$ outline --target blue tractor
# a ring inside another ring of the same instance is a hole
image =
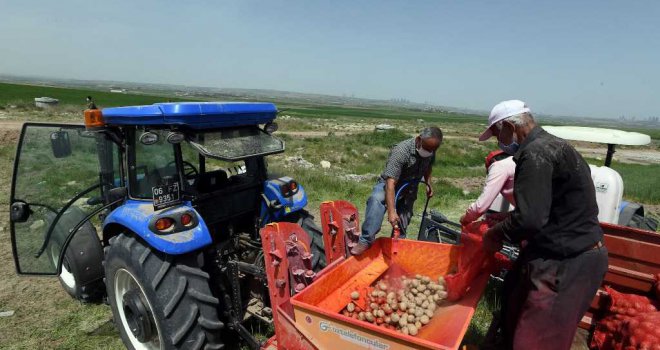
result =
[[[307,199],[303,187],[290,177],[270,177],[265,157],[285,151],[284,142],[273,135],[277,110],[272,103],[166,103],[85,111],[85,125],[27,123],[23,126],[14,165],[10,209],[12,245],[17,273],[32,275],[56,275],[67,292],[76,299],[87,302],[106,300],[111,306],[115,322],[124,343],[130,349],[218,349],[240,337],[253,349],[260,345],[242,323],[251,316],[268,322],[271,317],[259,230],[269,222],[284,221],[299,223],[310,237],[308,264],[317,271],[326,265],[321,233],[306,209]]]

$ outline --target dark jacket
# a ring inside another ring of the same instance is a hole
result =
[[[594,185],[591,178],[589,166],[577,151],[564,140],[551,135],[537,125],[529,134],[514,157],[516,168],[514,183],[514,195],[516,202],[516,209],[507,219],[498,225],[499,229],[514,242],[529,240],[525,250],[529,258],[541,257],[545,258],[560,259],[574,256],[592,247],[604,237],[597,218],[598,212]]]

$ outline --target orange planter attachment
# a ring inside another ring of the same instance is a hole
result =
[[[327,263],[329,264],[339,259],[350,255],[350,250],[357,244],[360,233],[359,213],[356,207],[348,201],[339,200],[335,201],[322,202],[320,209],[324,244]]]
[[[425,325],[416,337],[407,335],[363,321],[348,317],[339,313],[351,300],[351,291],[362,291],[384,276],[394,277],[419,274],[435,278],[446,275],[455,268],[464,247],[459,246],[401,239],[398,243],[398,254],[392,254],[392,238],[378,238],[367,251],[358,257],[350,257],[328,267],[318,279],[291,299],[296,327],[300,334],[311,341],[317,349],[340,349],[345,350],[370,348],[375,349],[455,349],[459,347],[489,277],[487,273],[482,273],[473,280],[466,295],[456,303],[448,303],[440,306],[429,324]]]

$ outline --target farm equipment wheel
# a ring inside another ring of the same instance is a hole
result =
[[[71,297],[82,302],[87,303],[100,302],[105,294],[105,287],[103,283],[103,270],[102,266],[103,258],[103,249],[95,229],[91,223],[87,222],[75,233],[66,250],[62,264],[62,270],[58,278],[63,288]],[[54,266],[58,262],[62,246],[66,239],[65,233],[55,231],[50,244],[48,253]]]
[[[301,226],[308,235],[310,239],[311,245],[310,249],[313,255],[312,262],[312,271],[319,271],[327,266],[327,264],[324,247],[323,236],[321,229],[315,224],[313,216],[304,209],[286,216],[284,221],[296,223]]]
[[[151,249],[134,237],[124,234],[110,238],[110,246],[106,248],[105,266],[107,291],[115,322],[124,343],[128,349],[220,349],[224,346],[220,339],[220,331],[224,326],[218,317],[219,300],[212,295],[209,283],[209,275],[201,269],[201,256],[195,253],[178,256],[169,256]]]

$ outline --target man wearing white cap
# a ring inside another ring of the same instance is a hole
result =
[[[516,165],[514,184],[515,211],[484,234],[484,249],[493,252],[501,249],[504,237],[515,243],[526,240],[527,244],[521,251],[515,266],[507,275],[503,288],[502,319],[502,333],[506,348],[521,349],[569,349],[579,321],[587,310],[607,270],[607,249],[602,245],[603,234],[597,219],[598,209],[595,197],[595,190],[588,165],[576,150],[565,141],[549,134],[537,125],[527,105],[518,99],[498,103],[490,113],[488,127],[478,140],[483,141],[495,135],[501,149],[512,155]]]

